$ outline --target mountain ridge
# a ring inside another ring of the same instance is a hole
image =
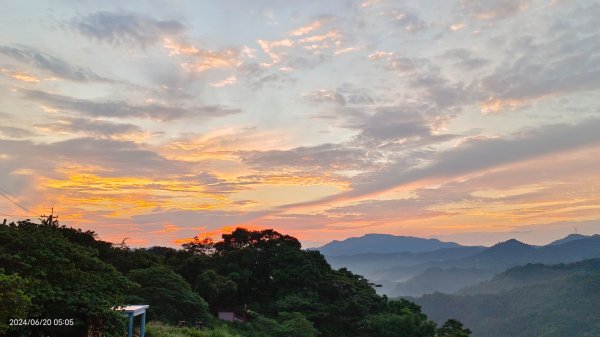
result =
[[[580,234],[569,234],[569,235],[561,239],[556,240],[551,242],[552,243],[547,244],[547,246],[551,246],[560,245],[569,242],[578,240],[592,237],[593,236],[589,236]]]
[[[373,233],[367,234],[360,237],[352,237],[342,240],[334,240],[320,247],[313,249],[319,251],[324,255],[336,256],[343,255],[350,255],[374,253],[377,254],[402,253],[406,252],[415,253],[420,253],[445,248],[455,248],[463,246],[453,242],[446,242],[433,238],[428,239],[411,236],[398,236],[390,234],[382,234]]]

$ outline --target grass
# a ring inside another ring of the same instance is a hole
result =
[[[159,322],[151,322],[146,325],[146,336],[149,337],[240,337],[239,335],[230,331],[227,327],[221,326],[213,328],[198,329],[189,327],[176,327],[163,324]]]

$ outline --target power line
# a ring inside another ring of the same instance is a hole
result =
[[[14,218],[23,219],[30,219],[32,216],[28,215],[16,215],[12,214],[0,213],[0,215]],[[36,215],[33,216],[34,218]]]
[[[2,192],[7,195],[11,197],[12,199],[19,200],[19,201],[24,207],[31,208],[32,206],[32,204],[28,202],[21,200],[20,199],[20,198],[11,193],[4,188],[0,186],[0,192]]]
[[[35,214],[35,213],[29,209],[23,206],[16,201],[6,195],[7,194],[11,196],[16,199],[16,197],[11,194],[7,191],[1,187],[0,188],[0,195],[18,207],[34,217],[37,217],[37,215],[32,215]],[[54,216],[54,207],[52,207],[52,210],[50,215],[49,216],[41,215],[41,218],[45,218],[45,220],[41,220],[49,224],[52,224],[53,220],[58,218],[58,216]],[[12,215],[1,213],[0,214],[1,215],[18,218],[21,219],[29,219],[32,217],[28,216],[22,216]]]
[[[32,214],[36,213],[34,212],[23,206],[22,206],[14,200],[10,198],[5,194],[0,191],[0,195],[2,196],[9,201],[21,209],[28,213]],[[5,190],[0,188],[3,192]]]

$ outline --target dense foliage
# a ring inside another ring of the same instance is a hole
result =
[[[90,328],[109,336],[121,336],[124,330],[124,318],[111,308],[119,305],[140,303],[149,304],[148,320],[165,323],[151,325],[148,336],[188,336],[307,337],[384,336],[435,337],[437,332],[435,324],[426,317],[415,304],[404,300],[394,301],[377,295],[368,280],[345,269],[333,270],[319,252],[302,250],[298,239],[269,230],[254,231],[238,228],[218,242],[197,238],[180,249],[161,247],[130,249],[125,244],[115,245],[97,239],[94,233],[60,226],[56,223],[39,225],[27,221],[0,227],[0,301],[15,303],[6,310],[4,304],[0,312],[0,318],[75,318],[75,327],[36,326],[16,327],[0,325],[0,332],[12,336],[39,334],[50,336],[84,336]],[[243,312],[248,322],[235,324],[220,323],[213,317],[222,309]],[[205,329],[171,327],[184,321],[184,325],[201,324]]]
[[[148,312],[148,319],[171,323],[176,323],[179,321],[187,321],[192,322],[199,321],[206,322],[210,320],[208,313],[208,305],[200,296],[193,291],[188,283],[179,275],[170,269],[162,266],[158,266],[148,268],[131,270],[127,275],[133,281],[137,283],[141,286],[132,293],[128,298],[128,303],[142,303],[150,305],[153,309]]]
[[[464,328],[463,324],[459,321],[455,319],[448,319],[438,330],[438,337],[468,337],[471,333],[471,329]]]
[[[459,294],[451,295],[438,293],[415,299],[432,319],[441,321],[447,317],[454,317],[465,323],[473,332],[473,336],[490,337],[512,336],[517,337],[542,336],[555,337],[583,337],[600,336],[600,264],[600,258],[577,263],[548,266],[539,264],[533,264],[512,268],[488,281],[474,287],[466,289]]]
[[[11,282],[20,283],[17,289],[24,292],[18,301],[31,301],[26,310],[27,314],[21,311],[10,312],[10,318],[58,319],[73,318],[75,322],[74,329],[84,326],[103,327],[109,331],[118,330],[124,326],[120,315],[110,308],[123,303],[125,294],[136,286],[112,266],[100,260],[95,249],[71,243],[63,233],[63,229],[55,225],[39,225],[28,222],[21,222],[16,225],[0,226],[0,266],[6,274],[19,276]],[[65,327],[59,333],[54,326],[24,325],[12,333],[26,335],[41,332],[49,336],[65,334]],[[74,330],[70,334],[78,335]]]
[[[29,297],[25,294],[26,288],[25,290],[24,280],[16,274],[6,275],[1,268],[0,271],[0,334],[6,333],[9,327],[9,320],[18,317],[23,317],[26,315],[31,303]]]
[[[305,325],[303,329],[287,329],[310,332],[312,325],[325,336],[357,336],[361,331],[363,336],[373,336],[372,331],[367,328],[378,315],[388,312],[394,302],[377,295],[372,286],[367,280],[344,269],[333,270],[319,252],[301,250],[299,242],[294,238],[271,230],[253,231],[238,228],[230,234],[225,234],[222,241],[215,243],[199,239],[184,245],[185,250],[192,255],[172,266],[187,278],[188,282],[195,285],[198,292],[204,294],[213,311],[226,307],[242,308],[246,306],[261,317],[251,324],[256,326],[257,336],[287,336],[285,327],[292,324]],[[396,313],[403,320],[395,320],[396,324],[413,324],[415,332],[423,325],[433,324],[415,307]],[[435,327],[428,330],[423,336],[434,336]],[[296,315],[294,320],[281,318]],[[417,333],[406,336],[422,336]]]

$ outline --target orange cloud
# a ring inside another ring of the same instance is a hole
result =
[[[216,87],[222,87],[229,86],[233,85],[237,83],[237,79],[235,75],[233,76],[231,76],[223,80],[217,82],[211,83],[211,86]]]
[[[325,20],[316,20],[309,24],[299,28],[291,32],[290,31],[290,35],[295,36],[301,36],[309,33],[319,28],[323,25],[324,21]]]
[[[149,233],[156,234],[163,234],[174,233],[182,231],[198,230],[203,231],[207,229],[204,227],[191,228],[187,227],[177,226],[173,224],[169,223],[168,223],[164,225],[163,224],[163,229],[152,231]]]
[[[320,35],[316,35],[304,38],[299,40],[300,43],[308,43],[321,42],[327,40],[339,41],[341,37],[341,33],[337,30],[332,30]]]
[[[128,177],[101,177],[94,174],[75,173],[62,180],[56,179],[46,179],[41,182],[45,189],[57,190],[61,192],[55,200],[60,200],[61,207],[66,210],[82,210],[92,212],[102,211],[107,212],[107,216],[114,217],[130,216],[136,214],[142,214],[156,208],[188,210],[206,210],[220,207],[228,203],[227,198],[223,195],[211,193],[207,188],[201,184],[187,181],[167,180],[156,180],[148,178]]]
[[[466,27],[466,24],[462,22],[458,23],[452,24],[448,27],[451,31],[457,31],[462,29]]]
[[[273,41],[261,40],[257,41],[260,46],[263,50],[271,59],[273,63],[277,63],[281,61],[282,57],[286,55],[286,54],[283,50],[293,47],[295,44],[292,40],[286,39]]]
[[[334,52],[334,55],[339,55],[355,51],[359,50],[359,48],[355,47],[346,47],[348,48],[339,49]]]
[[[240,65],[241,63],[239,50],[231,48],[218,51],[198,48],[192,45],[187,45],[179,43],[170,39],[164,39],[164,47],[169,50],[169,55],[174,56],[187,56],[193,58],[192,62],[181,63],[181,65],[184,69],[192,71],[201,72],[213,69],[221,69],[234,68]]]
[[[173,56],[178,55],[189,55],[187,56],[195,55],[201,51],[193,45],[186,45],[179,43],[167,38],[168,39],[164,39],[164,47],[169,50],[169,55]]]
[[[367,56],[371,60],[376,60],[385,59],[394,55],[394,53],[392,52],[376,51]]]
[[[42,81],[42,79],[41,79],[36,76],[24,71],[12,71],[8,69],[4,68],[0,68],[0,73],[4,74],[14,79],[22,82],[33,83],[38,83]]]
[[[331,173],[315,174],[295,174],[291,173],[289,174],[273,174],[257,175],[243,176],[238,178],[237,181],[243,183],[250,183],[262,185],[294,186],[309,186],[313,185],[320,186],[324,185],[335,186],[342,190],[349,189],[349,181]]]
[[[167,144],[159,152],[166,157],[172,159],[191,161],[205,160],[207,159],[230,160],[238,161],[237,151],[266,150],[278,149],[291,147],[292,141],[291,137],[287,130],[269,131],[260,131],[243,128],[229,127],[211,131],[201,135],[193,136],[179,139]]]
[[[486,101],[480,104],[480,109],[483,114],[495,114],[503,112],[509,110],[515,110],[524,106],[528,104],[528,101],[524,100],[514,99],[502,99],[491,96]]]

